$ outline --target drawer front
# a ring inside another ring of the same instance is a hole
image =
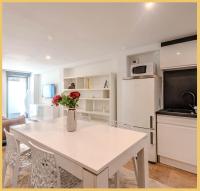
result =
[[[196,128],[197,126],[197,120],[196,118],[182,117],[175,116],[163,115],[157,115],[157,122],[160,123],[165,124],[180,125],[178,126],[192,127]]]
[[[169,124],[166,124],[158,123],[158,128],[157,132],[158,138],[158,155],[162,156],[179,161],[194,165],[196,166],[196,128],[193,128]]]

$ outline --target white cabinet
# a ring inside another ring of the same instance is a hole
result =
[[[165,46],[161,48],[160,53],[160,63],[161,69],[162,69],[181,68],[195,66],[197,65],[196,55],[197,47],[197,41],[195,40],[191,41],[185,42],[184,43],[180,43],[172,45]]]
[[[197,159],[196,150],[196,118],[191,118],[172,116],[162,115],[158,115],[157,118],[157,130],[158,150],[158,154],[161,158],[161,162],[162,162],[162,158],[166,158],[170,160],[167,161],[175,161],[176,165],[173,165],[174,163],[171,165],[186,170],[194,172],[194,170],[190,170],[190,169],[194,169],[196,166]],[[166,163],[169,164],[170,166],[170,163]],[[180,162],[180,164],[177,163]],[[191,166],[191,168],[188,167]]]

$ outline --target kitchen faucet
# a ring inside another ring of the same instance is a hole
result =
[[[196,111],[194,107],[195,107],[195,102],[196,98],[195,94],[191,91],[186,91],[182,93],[182,97],[183,99],[185,95],[191,95],[192,97],[192,102],[194,103],[190,104],[190,102],[188,105],[191,109],[193,112],[194,113],[196,114]]]

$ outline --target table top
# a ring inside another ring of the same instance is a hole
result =
[[[135,144],[136,144],[143,139],[148,135],[145,133],[124,129],[113,127],[105,123],[92,121],[77,120],[77,130],[74,132],[68,132],[66,128],[66,123],[67,119],[64,117],[53,120],[26,124],[14,126],[11,127],[11,130],[16,132],[24,136],[28,139],[35,141],[43,145],[56,153],[61,155],[77,163],[83,167],[94,172],[99,172],[109,164],[113,160]]]

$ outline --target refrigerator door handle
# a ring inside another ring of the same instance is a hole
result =
[[[150,129],[153,129],[153,116],[150,116]]]
[[[154,144],[153,137],[153,132],[150,132],[150,144]]]

